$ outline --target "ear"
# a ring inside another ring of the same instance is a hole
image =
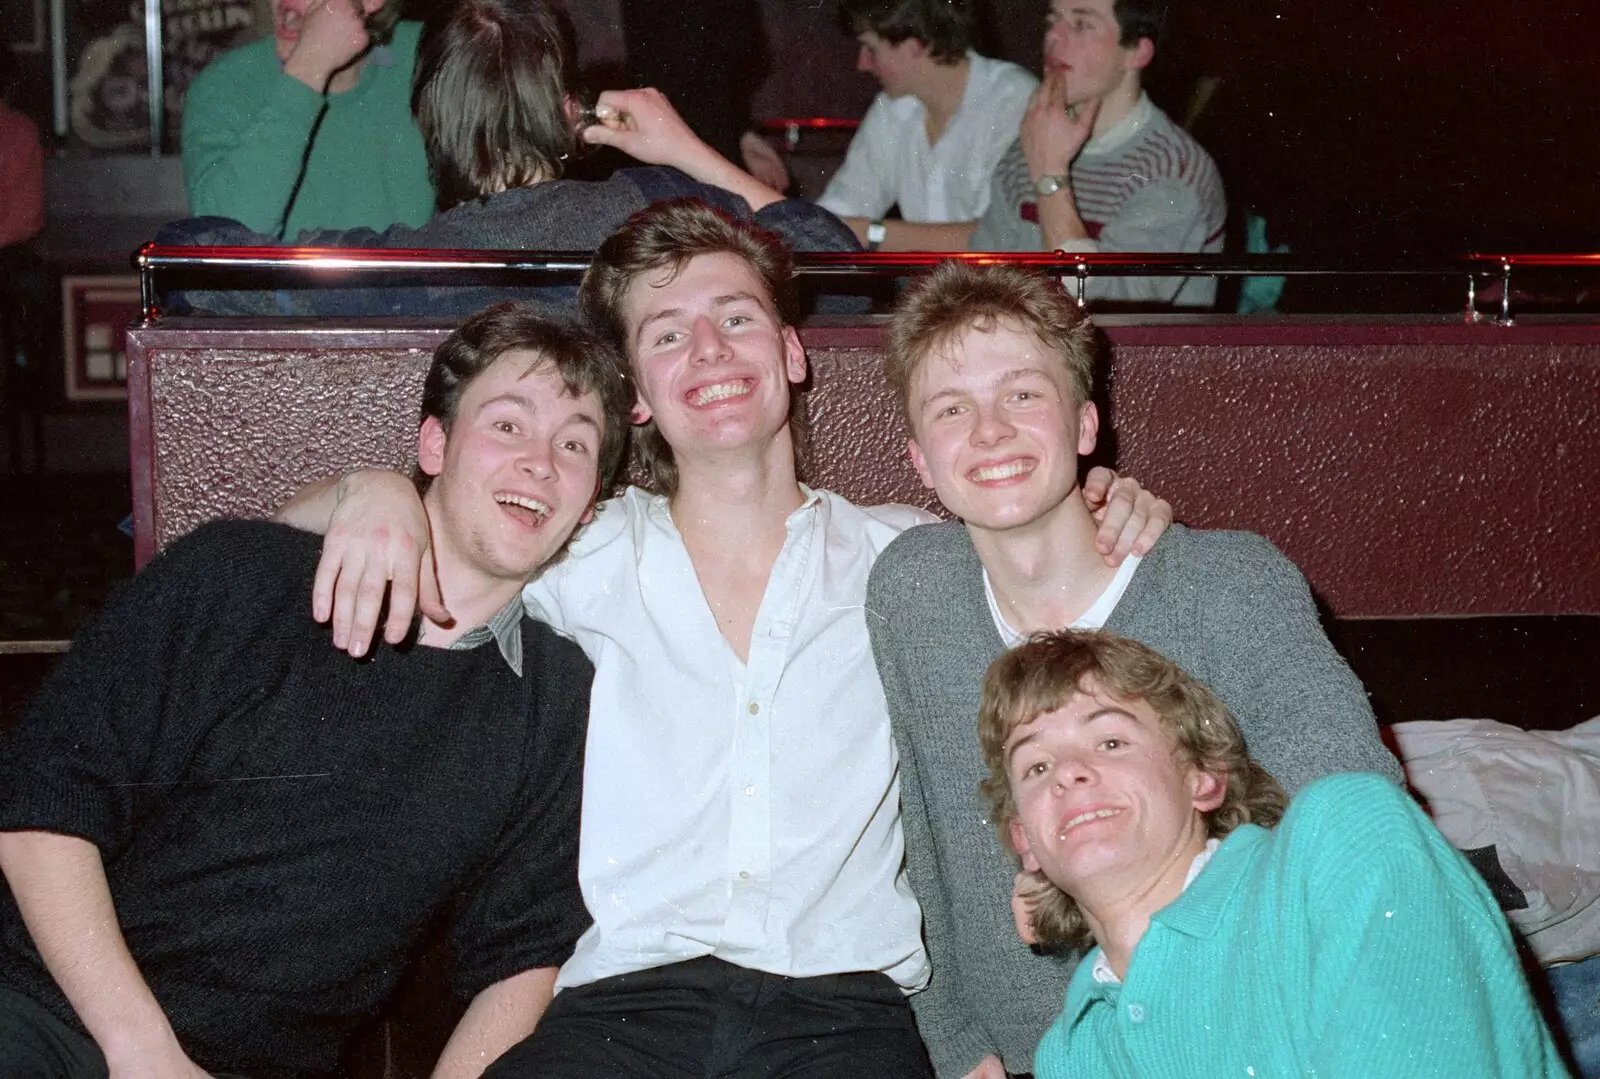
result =
[[[807,361],[804,349],[800,342],[796,330],[791,326],[784,326],[783,331],[785,350],[785,358],[786,372],[790,383],[799,384],[805,381],[807,374]]]
[[[424,419],[420,425],[418,439],[418,464],[422,472],[430,476],[437,476],[443,471],[447,435],[440,421],[435,417],[430,416]]]
[[[1218,808],[1224,800],[1227,792],[1228,777],[1226,772],[1213,772],[1194,767],[1191,771],[1191,785],[1194,809],[1202,814],[1210,812]]]
[[[1135,45],[1125,50],[1126,56],[1125,67],[1129,70],[1143,70],[1153,61],[1155,50],[1154,42],[1149,37],[1141,37]]]
[[[926,458],[917,442],[914,438],[909,438],[907,443],[909,455],[914,468],[924,486],[929,489],[934,489],[934,483],[927,465]]]
[[[1019,820],[1012,819],[1009,826],[1011,846],[1020,859],[1023,869],[1031,873],[1038,873],[1042,871],[1039,863],[1032,851],[1022,824]]]
[[[637,426],[648,423],[652,418],[653,414],[648,405],[643,402],[642,398],[636,397],[630,411],[630,422]]]
[[[1077,451],[1080,456],[1086,456],[1093,453],[1097,445],[1098,427],[1098,409],[1092,400],[1084,403],[1080,410],[1078,446]]]

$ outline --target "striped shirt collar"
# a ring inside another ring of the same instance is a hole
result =
[[[471,650],[494,639],[502,657],[511,669],[521,678],[523,671],[523,641],[520,627],[524,611],[521,593],[517,592],[486,624],[467,631],[448,646],[449,650]]]
[[[1154,112],[1154,107],[1148,96],[1141,91],[1138,101],[1128,114],[1106,131],[1092,137],[1083,145],[1082,152],[1092,156],[1107,154],[1120,149],[1134,138],[1150,120]]]

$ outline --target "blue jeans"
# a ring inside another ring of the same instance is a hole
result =
[[[1545,973],[1556,1007],[1557,1021],[1570,1048],[1579,1079],[1600,1079],[1600,954],[1579,962],[1545,969]]]

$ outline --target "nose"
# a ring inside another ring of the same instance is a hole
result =
[[[973,445],[981,447],[991,446],[1004,441],[1014,435],[1015,429],[1001,409],[991,406],[980,406],[976,415],[976,420],[971,435]]]
[[[538,478],[548,478],[554,474],[555,466],[553,447],[544,439],[531,438],[525,441],[522,451],[518,455],[517,465],[523,472]]]
[[[1053,772],[1056,790],[1060,792],[1083,785],[1090,785],[1097,781],[1098,775],[1092,763],[1087,757],[1077,754],[1064,755],[1057,760]]]
[[[720,361],[728,355],[728,347],[726,338],[719,327],[708,317],[702,315],[694,323],[692,329],[693,336],[691,354],[693,362],[700,364]]]

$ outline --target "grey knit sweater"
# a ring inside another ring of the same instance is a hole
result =
[[[1000,845],[976,790],[985,773],[976,732],[981,676],[1003,647],[986,601],[979,560],[963,525],[945,522],[911,529],[885,549],[871,575],[866,616],[901,758],[903,820],[910,880],[923,910],[933,981],[912,1003],[940,1079],[963,1075],[987,1053],[998,1053],[1010,1071],[1030,1071],[1035,1046],[1060,1008],[1077,958],[1035,956],[1016,936],[1009,903],[1016,862]],[[1156,648],[1215,691],[1237,718],[1253,755],[1291,794],[1316,778],[1340,771],[1375,771],[1400,780],[1400,766],[1382,744],[1363,687],[1323,635],[1308,586],[1295,567],[1265,539],[1248,533],[1190,530],[1173,525],[1139,567],[1105,627]]]

